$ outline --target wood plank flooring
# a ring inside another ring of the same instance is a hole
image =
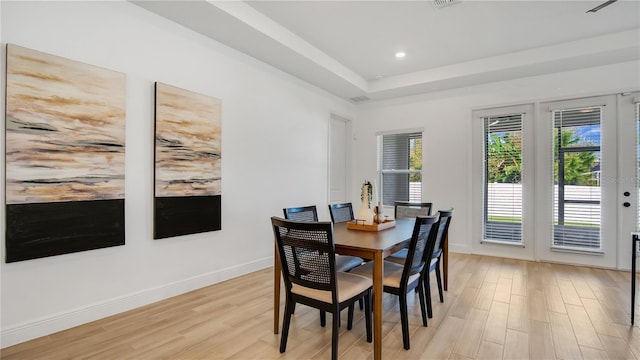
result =
[[[451,253],[450,259],[449,291],[445,293],[445,303],[439,303],[434,277],[432,283],[434,314],[427,327],[422,327],[417,295],[409,297],[411,350],[403,350],[398,301],[396,297],[385,294],[383,301],[383,359],[640,359],[640,327],[630,325],[630,274],[626,272]],[[292,321],[287,350],[283,355],[278,352],[280,336],[272,333],[272,268],[257,272],[81,326],[3,349],[0,353],[2,359],[281,359],[330,359],[331,327],[320,328],[317,310],[299,305]],[[340,329],[339,354],[341,359],[372,359],[372,345],[364,340],[364,321],[361,310],[356,312],[353,330],[347,331],[344,326]]]

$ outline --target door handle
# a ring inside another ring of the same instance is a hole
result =
[[[632,205],[628,202],[624,202],[623,205],[625,207],[629,207]]]

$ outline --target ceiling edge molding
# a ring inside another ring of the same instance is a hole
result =
[[[249,5],[242,1],[215,1],[207,0],[207,2],[223,11],[268,37],[324,68],[364,91],[366,91],[368,85],[366,80],[350,69],[279,24],[275,22]]]
[[[522,68],[534,66],[538,67],[546,63],[551,64],[567,59],[586,58],[592,56],[598,56],[603,53],[618,53],[622,50],[627,49],[633,53],[634,49],[640,58],[640,29],[627,31],[570,42],[516,52],[427,70],[371,81],[368,86],[369,94],[425,84],[442,82],[451,79],[456,79],[504,70]],[[628,56],[619,59],[611,58],[611,63],[629,61]],[[553,73],[553,67],[548,71]]]
[[[579,40],[499,55],[406,74],[368,81],[352,70],[243,1],[225,1],[203,0],[186,1],[152,0],[128,0],[151,12],[177,23],[259,60],[334,95],[357,104],[353,99],[367,98],[367,102],[415,95],[531,76],[561,72],[596,66],[640,60],[640,28]]]

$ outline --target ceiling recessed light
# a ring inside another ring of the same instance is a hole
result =
[[[396,58],[401,59],[399,58],[404,58],[406,56],[405,52],[397,52],[395,55]]]

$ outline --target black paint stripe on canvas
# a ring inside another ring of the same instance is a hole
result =
[[[213,231],[221,229],[221,195],[214,196],[197,196],[175,197],[155,197],[154,239],[159,239],[183,235]]]
[[[110,200],[82,201],[21,204],[10,204],[6,206],[7,225],[6,234],[6,262],[14,262],[121,245],[125,245],[125,228],[124,199]]]

